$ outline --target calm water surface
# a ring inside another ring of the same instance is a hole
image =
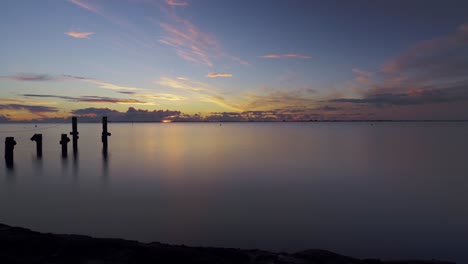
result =
[[[322,248],[357,257],[400,258],[435,258],[468,263],[468,123],[298,123],[219,123],[126,124],[110,124],[109,153],[106,159],[101,153],[100,124],[79,124],[79,154],[74,158],[70,147],[68,159],[62,159],[59,146],[60,134],[71,132],[71,124],[38,131],[23,131],[36,128],[32,124],[0,125],[0,137],[14,136],[17,142],[14,169],[7,169],[4,162],[0,162],[0,222],[44,232],[85,234],[100,237],[117,237],[145,241],[157,241],[175,244],[245,248],[258,248],[277,251],[295,251],[312,248]],[[44,133],[44,155],[39,161],[35,156],[35,143],[28,139],[35,133]],[[42,123],[38,128],[51,127]]]

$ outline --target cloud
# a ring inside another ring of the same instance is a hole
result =
[[[234,74],[226,73],[209,73],[205,76],[210,78],[225,77],[232,77],[233,75]]]
[[[99,9],[97,7],[86,2],[81,0],[67,0],[70,2],[80,7],[92,12],[96,13],[100,13]]]
[[[325,105],[325,106],[317,108],[314,110],[327,111],[337,111],[341,109],[342,108],[330,106],[329,105]]]
[[[461,24],[457,30],[448,35],[420,42],[404,52],[397,57],[384,64],[382,68],[382,72],[388,74],[401,74],[411,70],[418,74],[420,70],[426,71],[431,69],[436,71],[445,70],[449,75],[452,70],[458,72],[454,66],[463,66],[465,70],[468,65],[465,60],[467,55],[466,51],[468,47],[468,24]]]
[[[238,112],[214,112],[207,116],[201,119],[204,121],[232,122],[246,122],[250,121],[259,122],[267,122],[290,121],[303,121],[328,119],[329,117],[327,113],[324,113],[324,111],[335,111],[330,109],[308,109],[286,108],[281,109],[265,110],[244,111]]]
[[[0,115],[0,123],[6,123],[11,121],[11,119],[4,115]]]
[[[100,88],[114,90],[130,90],[134,91],[137,90],[141,90],[141,88],[135,87],[123,86],[105,82],[93,79],[83,79],[83,81],[95,84],[99,86]]]
[[[88,122],[99,122],[101,116],[108,116],[109,121],[116,122],[160,122],[164,120],[171,120],[177,118],[181,113],[180,111],[164,110],[152,110],[154,111],[138,109],[131,107],[125,112],[114,110],[107,108],[87,108],[74,110],[70,113],[76,116],[79,116],[81,121]]]
[[[82,39],[83,38],[90,38],[88,37],[96,33],[92,32],[80,32],[74,31],[71,31],[64,33],[69,36],[74,38],[78,38]]]
[[[149,99],[163,100],[174,101],[178,101],[185,100],[188,98],[181,96],[175,95],[173,94],[162,93],[158,94],[138,94],[135,96]]]
[[[175,0],[166,0],[166,3],[171,6],[188,6],[189,4],[188,2]]]
[[[173,78],[161,77],[157,84],[171,88],[184,90],[189,91],[206,91],[212,89],[210,88],[212,87],[207,84],[200,82],[194,81],[184,77]]]
[[[354,68],[353,70],[357,75],[350,86],[355,94],[346,96],[335,97],[322,102],[338,104],[344,107],[357,107],[361,109],[365,109],[369,112],[381,113],[385,107],[390,111],[405,107],[408,115],[412,115],[415,109],[423,109],[428,113],[433,112],[431,108],[457,115],[461,117],[466,116],[463,112],[468,112],[468,54],[468,32],[465,28],[467,24],[462,24],[454,31],[446,35],[423,41],[417,43],[393,58],[384,63],[380,70],[373,73]],[[424,116],[423,110],[419,116]],[[428,118],[432,116],[427,113]]]
[[[313,58],[310,56],[298,54],[266,54],[268,55],[259,56],[260,58],[273,59],[284,59],[291,58],[300,59],[304,59],[308,60]]]
[[[184,60],[210,67],[214,65],[213,60],[223,57],[239,63],[243,65],[248,65],[248,62],[224,52],[215,36],[211,34],[206,33],[201,30],[191,22],[178,16],[174,12],[169,12],[168,15],[169,20],[164,23],[156,22],[166,33],[160,38],[158,42],[173,48],[178,56]]]
[[[95,84],[99,87],[104,89],[117,90],[129,90],[131,91],[142,90],[142,88],[127,86],[123,86],[111,83],[106,82],[91,78],[79,76],[69,75],[64,74],[53,76],[55,75],[39,74],[18,74],[16,75],[4,76],[0,76],[0,79],[5,79],[17,81],[74,81],[81,81]]]
[[[78,76],[68,75],[61,75],[67,79],[76,80],[82,81],[95,84],[99,86],[100,88],[114,90],[129,90],[131,91],[140,90],[142,89],[137,87],[123,86],[111,83],[101,81],[96,79]]]
[[[65,96],[41,94],[22,94],[22,96],[27,97],[49,98],[54,98],[75,102],[100,103],[106,103],[127,104],[146,104],[148,103],[138,100],[134,99],[118,98],[105,97],[97,96],[83,96],[77,97]]]
[[[173,24],[165,23],[160,23],[160,26],[167,34],[160,39],[160,43],[173,47],[175,49],[178,56],[185,60],[209,66],[213,66],[212,58],[216,53],[220,53],[219,45],[214,36],[201,32],[198,27],[197,27],[190,22],[186,20],[176,17],[173,22]]]
[[[267,90],[267,92],[257,93],[248,93],[242,101],[241,109],[255,110],[278,109],[305,108],[309,108],[317,104],[318,102],[313,95],[315,94],[315,90],[308,88],[301,89],[281,90]]]
[[[19,75],[4,76],[0,76],[0,79],[5,79],[17,81],[47,81],[56,80],[56,77],[44,74],[17,74]]]
[[[140,93],[128,91],[120,91],[117,93],[132,95],[136,97],[148,99],[163,100],[173,101],[177,101],[186,100],[187,98],[185,97],[172,94],[165,93],[149,94]]]
[[[85,0],[68,0],[69,2],[74,4],[84,9],[102,17],[107,20],[111,23],[119,27],[125,31],[120,37],[140,46],[147,48],[152,48],[155,41],[152,37],[147,34],[138,27],[132,24],[128,21],[120,16],[115,15],[100,6],[97,5],[95,0],[91,5],[91,1]]]
[[[8,103],[6,104],[13,103],[24,103],[24,101],[15,99],[4,98],[0,98],[0,103]]]
[[[456,87],[428,89],[410,89],[403,93],[379,93],[366,95],[364,98],[341,98],[328,100],[330,101],[328,102],[341,103],[373,104],[378,106],[395,105],[414,105],[449,102],[468,101],[468,86],[463,85],[463,86]]]
[[[25,110],[31,113],[38,114],[56,112],[60,111],[55,107],[43,106],[33,105],[35,106],[30,105],[18,104],[0,104],[0,110]]]

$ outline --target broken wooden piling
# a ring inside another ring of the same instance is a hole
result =
[[[78,145],[79,133],[77,127],[77,117],[72,117],[72,132],[70,132],[70,135],[72,135],[73,145],[73,153],[76,154],[77,154],[78,150]]]
[[[37,157],[42,157],[42,134],[34,134],[33,137],[29,140],[37,142],[36,143],[36,149]]]
[[[67,145],[70,141],[70,140],[67,135],[68,134],[63,134],[61,135],[61,139],[60,143],[62,146],[62,157],[67,157],[68,150],[67,149]]]
[[[6,137],[5,142],[5,159],[7,166],[7,167],[11,167],[13,165],[14,155],[14,147],[16,144],[16,140],[15,142],[14,137]]]
[[[111,133],[108,132],[107,120],[107,116],[104,116],[102,119],[102,124],[103,128],[102,135],[103,151],[106,152],[107,152],[108,146],[108,136],[111,136]]]

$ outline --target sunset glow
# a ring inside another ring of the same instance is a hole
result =
[[[96,117],[107,110],[126,121],[161,121],[164,116],[150,114],[161,110],[180,113],[170,120],[199,121],[275,121],[404,119],[445,120],[468,119],[468,79],[467,75],[468,19],[460,2],[426,4],[422,1],[407,3],[384,1],[369,4],[365,1],[342,2],[314,1],[255,1],[251,2],[219,0],[196,1],[168,0],[101,1],[95,0],[63,0],[44,3],[37,1],[9,1],[2,3],[0,28],[5,37],[0,45],[2,56],[0,64],[0,122],[21,120],[58,121],[84,111],[88,116],[92,108]],[[138,111],[138,116],[130,115],[131,109]]]

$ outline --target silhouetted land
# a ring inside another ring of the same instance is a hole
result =
[[[258,250],[249,250],[176,246],[158,243],[143,243],[119,239],[104,239],[75,235],[63,235],[47,234],[31,231],[27,229],[0,224],[0,263],[51,263],[83,263],[104,264],[117,263],[121,264],[128,263],[261,263],[345,264],[371,264],[375,263],[392,264],[453,264],[453,262],[435,261],[383,261],[375,259],[362,260],[341,255],[323,250],[308,250],[292,254],[284,253],[274,253]]]

